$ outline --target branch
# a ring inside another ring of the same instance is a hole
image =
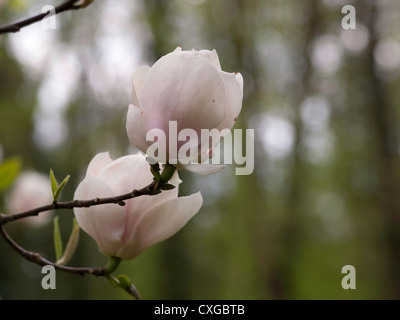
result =
[[[20,213],[16,214],[0,214],[0,226],[1,226],[9,222],[14,221],[33,216],[38,216],[42,212],[53,210],[62,209],[68,209],[88,207],[106,204],[117,204],[122,206],[126,205],[124,201],[137,197],[145,195],[154,195],[160,193],[160,188],[159,182],[155,180],[147,186],[139,190],[133,190],[133,191],[119,196],[104,198],[97,198],[89,200],[76,200],[65,202],[54,202],[51,204],[40,207]]]
[[[81,268],[71,267],[59,265],[48,260],[44,258],[38,253],[28,251],[23,248],[16,243],[8,234],[2,225],[0,227],[0,232],[3,237],[8,244],[24,258],[29,261],[42,266],[49,265],[53,266],[57,269],[66,272],[78,274],[82,275],[86,274],[90,274],[96,276],[105,276],[107,273],[107,267],[89,268],[91,267]]]
[[[154,177],[154,180],[148,185],[142,189],[133,191],[119,196],[104,198],[97,198],[90,200],[75,200],[67,202],[57,202],[55,201],[51,204],[20,213],[16,214],[0,214],[0,234],[9,245],[26,260],[41,266],[50,265],[61,271],[83,275],[88,274],[96,276],[109,276],[112,271],[109,266],[93,268],[87,267],[82,268],[76,267],[67,267],[50,261],[44,258],[38,253],[28,251],[19,245],[9,236],[4,227],[6,223],[33,216],[37,216],[41,213],[47,211],[61,209],[69,209],[96,206],[106,204],[117,204],[122,206],[126,205],[124,201],[145,195],[155,195],[160,193],[168,185],[167,183],[175,172],[176,168],[170,164],[165,165],[164,169],[161,175],[159,174],[160,168],[158,164],[151,166]],[[141,298],[135,286],[131,283],[129,287],[124,289],[136,299]]]
[[[34,16],[17,22],[2,26],[0,26],[0,34],[8,33],[12,33],[19,32],[23,28],[39,21],[43,20],[50,12],[50,11],[43,13]],[[80,5],[75,4],[79,0],[69,0],[55,7],[55,14],[58,14],[62,12],[72,10],[76,10],[85,7],[93,1],[85,1]]]
[[[0,234],[9,245],[26,260],[41,266],[51,265],[58,270],[70,273],[82,275],[89,274],[97,277],[101,276],[106,278],[112,272],[108,266],[98,267],[70,267],[57,264],[46,259],[38,253],[29,251],[17,244],[9,235],[5,230],[4,225],[9,222],[18,220],[32,216],[37,216],[39,213],[51,210],[62,209],[71,209],[81,207],[88,207],[106,204],[117,204],[122,206],[125,205],[124,199],[126,200],[145,195],[154,195],[160,193],[162,185],[160,181],[154,180],[149,185],[139,190],[136,189],[129,193],[114,197],[104,198],[98,198],[90,200],[77,200],[57,203],[57,202],[31,210],[17,214],[8,215],[4,214],[0,214]],[[140,299],[140,294],[132,283],[125,291],[136,299]]]

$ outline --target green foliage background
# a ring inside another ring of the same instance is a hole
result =
[[[217,49],[223,70],[242,73],[246,82],[242,113],[235,128],[255,128],[255,172],[248,176],[234,176],[234,164],[216,176],[201,177],[182,172],[181,195],[201,190],[205,201],[203,208],[185,228],[172,238],[146,251],[135,260],[123,263],[119,270],[133,280],[144,299],[400,299],[400,275],[399,128],[399,112],[400,20],[396,19],[400,6],[395,0],[380,1],[280,0],[265,1],[219,0],[134,0],[97,0],[84,10],[64,13],[57,17],[57,30],[45,30],[38,24],[28,27],[18,34],[1,35],[0,40],[0,142],[3,158],[20,157],[24,169],[32,169],[46,173],[52,168],[59,179],[69,174],[71,178],[60,199],[70,200],[90,160],[97,152],[109,150],[114,158],[136,151],[130,145],[125,132],[125,123],[131,88],[130,76],[136,64],[152,64],[160,57],[180,46],[184,49]],[[57,290],[42,290],[40,267],[26,262],[0,240],[0,296],[4,299],[130,299],[122,290],[113,289],[105,279],[57,273]],[[10,234],[25,247],[54,260],[51,225],[38,229],[20,223],[7,225]],[[2,24],[39,12],[49,1],[4,1],[0,2],[0,20]],[[100,266],[106,262],[92,239],[82,232],[80,245],[70,265],[79,266]],[[341,7],[351,2],[357,8],[357,30],[342,30]],[[357,271],[357,290],[343,290],[341,285],[343,265],[354,265]],[[72,211],[59,211],[60,223],[65,243],[72,224]],[[62,90],[67,86],[72,87],[61,107],[51,109],[52,104],[61,105],[51,88]],[[67,62],[65,55],[73,58],[73,68],[61,68],[53,80],[50,68]],[[53,124],[40,128],[38,118],[48,114]],[[1,192],[0,211],[6,212],[7,192]],[[309,97],[318,99],[308,109],[306,102]],[[47,144],[56,135],[61,137],[59,143]],[[42,60],[35,59],[38,53],[48,52]]]

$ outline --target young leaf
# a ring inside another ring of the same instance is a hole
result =
[[[63,255],[63,247],[61,233],[59,223],[59,218],[58,216],[54,218],[54,224],[53,237],[55,252],[56,256],[56,260],[60,260],[60,259]]]
[[[114,288],[118,287],[121,288],[136,299],[136,300],[140,300],[140,295],[138,291],[129,278],[125,275],[119,275],[116,277],[113,276],[108,274],[109,275],[105,275],[106,278]]]
[[[114,276],[110,275],[107,275],[105,276],[106,278],[114,288],[118,287],[119,283],[119,282]]]
[[[109,257],[109,261],[106,270],[106,274],[110,274],[114,272],[118,267],[121,261],[121,259],[117,257]]]
[[[130,279],[125,275],[119,275],[115,278],[117,278],[119,282],[119,286],[124,289],[128,289],[130,287],[131,283]]]
[[[148,157],[146,159],[150,164],[150,170],[153,175],[155,180],[158,181],[161,179],[160,171],[160,167],[158,163],[151,164],[153,163],[151,161],[155,160]]]
[[[5,190],[10,187],[14,180],[20,172],[22,164],[20,159],[16,157],[12,157],[14,158],[9,158],[4,161],[0,165],[0,192]]]
[[[165,191],[174,189],[175,187],[174,185],[170,184],[167,184],[163,185],[160,189]]]
[[[53,198],[56,202],[56,198],[55,195],[58,188],[58,184],[54,175],[54,173],[52,169],[50,169],[50,176],[51,186],[53,197]]]
[[[54,200],[57,201],[60,194],[63,189],[68,182],[70,178],[70,175],[68,175],[60,184],[55,192],[54,196]]]
[[[62,265],[66,265],[70,260],[75,252],[76,249],[79,241],[79,235],[80,227],[77,222],[75,218],[73,220],[73,225],[69,240],[65,249],[63,256],[58,260],[57,260],[56,264]]]

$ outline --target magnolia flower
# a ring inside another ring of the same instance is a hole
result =
[[[231,130],[241,110],[243,94],[243,79],[240,73],[235,74],[222,71],[216,50],[183,51],[178,47],[174,52],[167,54],[157,61],[152,67],[142,66],[135,70],[133,76],[133,105],[129,106],[126,126],[129,139],[132,144],[145,153],[154,142],[145,140],[147,133],[153,129],[160,129],[166,134],[165,150],[160,153],[166,155],[166,160],[175,165],[202,174],[210,174],[220,170],[224,166],[202,165],[183,163],[177,154],[171,154],[171,143],[176,145],[178,149],[185,143],[191,144],[191,150],[195,149],[197,154],[190,160],[198,160],[206,152],[209,158],[213,154],[212,150],[220,142],[220,138],[209,147],[209,137],[205,135],[201,136],[201,131],[205,129],[209,130],[216,129],[220,131],[224,129]],[[183,141],[171,136],[170,127],[170,121],[176,121],[176,128],[178,133],[185,129],[191,129],[199,138],[192,141]],[[203,149],[205,143],[207,147]]]
[[[9,211],[13,213],[18,213],[30,210],[42,206],[47,205],[52,203],[53,199],[49,177],[45,174],[33,171],[26,171],[21,173],[15,181],[7,200],[7,206]],[[51,219],[51,215],[47,213],[45,213],[34,217],[30,217],[20,220],[26,223],[28,223],[33,226],[39,227],[48,223]]]
[[[75,208],[74,213],[81,228],[94,238],[101,252],[109,256],[118,257],[126,260],[134,258],[147,248],[170,237],[180,230],[199,210],[202,204],[202,197],[199,192],[185,197],[178,197],[178,186],[180,182],[177,172],[175,172],[169,183],[175,185],[174,189],[166,191],[154,196],[142,196],[125,201],[125,207],[113,204],[108,204],[86,208]],[[111,197],[130,192],[144,187],[153,181],[153,177],[149,169],[149,165],[144,156],[140,154],[125,156],[113,161],[107,153],[99,153],[93,158],[88,167],[86,176],[75,192],[74,199],[85,200],[101,197]]]

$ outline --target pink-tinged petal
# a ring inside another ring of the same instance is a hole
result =
[[[216,127],[220,130],[227,128],[227,129],[231,129],[235,123],[240,112],[242,107],[243,93],[243,79],[240,73],[236,74],[232,73],[221,72],[224,79],[225,83],[227,98],[227,107],[225,119]]]
[[[222,151],[220,143],[223,139],[231,134],[231,130],[226,128],[220,130],[216,128],[202,134],[201,148],[200,161],[197,163],[204,163],[206,159],[212,158],[216,154],[216,150]],[[223,147],[226,148],[227,146]]]
[[[146,139],[147,130],[144,125],[144,120],[142,116],[141,109],[134,105],[130,105],[128,110],[126,126],[127,133],[130,143],[143,152],[146,153],[147,149],[153,142],[147,142]]]
[[[91,161],[88,166],[87,173],[89,173],[96,176],[100,171],[102,169],[107,165],[113,161],[108,152],[101,152],[103,153],[98,153]]]
[[[181,47],[177,47],[173,52],[181,52],[182,50],[182,48]]]
[[[135,229],[132,241],[126,243],[117,256],[123,259],[132,259],[151,246],[167,239],[177,232],[200,210],[202,203],[202,197],[199,191],[198,193],[185,197],[176,198],[164,203],[163,204],[152,209],[142,216]]]
[[[243,76],[242,77],[241,73],[236,73],[236,75],[235,75],[240,87],[242,92],[243,92],[244,83]]]
[[[206,59],[216,68],[221,71],[221,67],[218,55],[215,49],[211,51],[207,50],[201,50],[200,49],[199,54]]]
[[[190,164],[179,167],[181,168],[200,175],[211,175],[219,172],[225,168],[225,165],[211,164]]]
[[[133,83],[132,88],[132,93],[133,103],[135,106],[140,107],[139,100],[141,89],[145,78],[147,73],[150,68],[148,65],[144,65],[134,70],[132,79]]]
[[[145,159],[145,155],[137,154],[122,157],[114,161],[104,168],[99,174],[99,178],[106,182],[112,189],[115,194],[124,194],[132,191],[135,189],[141,189],[145,187],[153,181],[153,176],[150,171],[150,166]],[[167,191],[163,191],[159,194],[154,196],[143,196],[125,201],[126,205],[124,206],[125,218],[125,228],[121,239],[124,243],[132,238],[132,233],[137,221],[145,212],[158,205],[165,202],[178,197],[178,184],[181,182],[176,171],[169,182],[177,187]]]
[[[145,187],[153,181],[153,176],[151,173],[149,163],[145,160],[145,156],[139,153],[137,154],[125,156],[117,159],[103,168],[99,174],[99,178],[107,182],[107,185],[112,189],[115,194],[122,194],[130,192],[136,189],[140,189]],[[175,173],[169,182],[177,186],[181,182],[176,172]],[[169,198],[178,197],[178,188],[170,190],[173,192],[164,192]],[[152,196],[152,202],[156,202],[159,198],[158,196]]]
[[[136,189],[141,189],[153,181],[153,177],[150,171],[150,164],[145,160],[145,156],[139,153],[132,155],[124,156],[117,159],[110,163],[101,170],[98,177],[107,183],[108,186],[112,189],[115,194],[121,194],[130,192]]]
[[[199,133],[201,129],[207,129],[215,127],[225,119],[226,105],[226,97],[224,81],[219,71],[196,51],[192,52],[183,51],[170,53],[157,61],[149,71],[142,87],[140,98],[140,103],[147,129],[158,128],[164,130],[167,136],[169,121],[177,121],[178,131],[189,127]]]
[[[94,238],[101,252],[110,256],[115,256],[122,246],[121,238],[125,227],[125,215],[123,207],[113,204],[104,204],[106,205],[95,206],[87,208],[75,208],[74,210],[75,216],[82,229]],[[74,195],[74,199],[79,200],[88,200],[98,198],[115,196],[114,192],[107,184],[97,177],[89,173],[79,185]]]
[[[14,182],[11,190],[6,199],[7,210],[11,213],[18,213],[29,210],[52,203],[53,199],[50,184],[50,180],[48,174],[45,174],[33,171],[23,171]],[[44,213],[37,216],[19,220],[19,223],[32,227],[40,227],[49,223],[52,219],[52,215],[48,213]]]

